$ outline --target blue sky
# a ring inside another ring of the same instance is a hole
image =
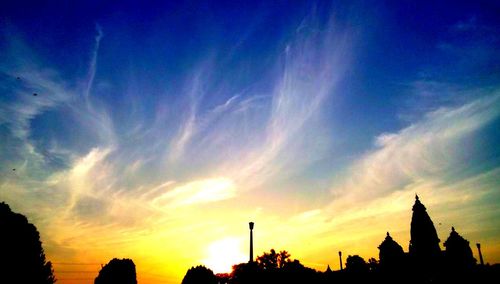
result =
[[[319,269],[336,260],[322,251],[343,249],[368,257],[377,255],[376,247],[388,229],[405,248],[408,241],[409,210],[416,192],[437,221],[440,238],[444,240],[452,223],[470,242],[481,242],[492,262],[500,261],[498,206],[500,98],[499,5],[493,1],[299,1],[154,1],[146,3],[119,1],[32,2],[3,1],[0,14],[0,197],[39,226],[48,256],[58,262],[104,262],[115,255],[103,247],[110,247],[139,263],[144,283],[177,283],[188,267],[199,262],[214,266],[220,265],[210,255],[211,248],[229,243],[245,253],[245,223],[252,218],[262,228],[260,250],[281,246],[309,265]],[[183,240],[186,247],[198,252],[185,253],[159,241],[167,237]],[[157,276],[148,270],[172,265]],[[61,283],[80,283],[61,274]],[[276,237],[285,232],[292,236],[286,242]],[[226,257],[236,262],[239,253]],[[162,250],[171,252],[168,257],[159,255]],[[107,229],[106,237],[95,233]],[[314,239],[315,245],[303,246]]]

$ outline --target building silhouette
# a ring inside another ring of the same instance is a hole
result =
[[[414,204],[412,208],[413,213],[411,223],[410,234],[411,238],[409,246],[409,255],[413,267],[422,273],[431,272],[438,267],[440,262],[442,253],[439,245],[440,241],[433,223],[426,210],[426,208],[420,201],[418,195],[416,195]]]
[[[448,268],[453,270],[464,271],[470,270],[477,263],[473,256],[472,251],[470,247],[469,242],[456,232],[453,226],[448,238],[443,244],[446,249],[445,252],[445,257],[446,263]]]
[[[405,258],[406,260],[405,254],[402,248],[390,235],[388,231],[385,240],[379,245],[379,258],[380,268],[385,272],[399,272],[405,264]]]

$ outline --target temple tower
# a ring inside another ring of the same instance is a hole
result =
[[[476,260],[474,258],[468,241],[461,236],[456,232],[454,227],[452,227],[450,235],[447,240],[443,244],[446,249],[445,253],[446,259],[446,263],[449,269],[461,271],[468,270],[472,268],[475,264]]]
[[[390,236],[388,231],[386,237],[379,247],[379,257],[381,269],[385,272],[392,272],[396,271],[400,272],[405,264],[405,255],[402,247]]]
[[[411,234],[411,238],[409,246],[409,253],[413,263],[417,269],[422,270],[422,269],[433,270],[438,263],[441,255],[441,251],[439,245],[440,241],[433,223],[424,206],[420,201],[418,195],[416,195],[415,202],[412,209],[413,213],[412,216],[410,234]]]

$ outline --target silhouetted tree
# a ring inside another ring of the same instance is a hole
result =
[[[369,269],[370,272],[374,272],[374,273],[378,272],[379,268],[379,266],[380,266],[378,261],[374,258],[370,258],[368,261],[368,265]]]
[[[277,253],[273,248],[268,252],[266,252],[256,258],[256,262],[244,263],[233,266],[233,271],[229,283],[234,284],[261,283],[259,284],[276,283],[286,283],[290,284],[309,283],[319,283],[320,277],[320,273],[301,264],[299,260],[293,260],[290,258],[291,254],[284,250]]]
[[[94,282],[96,284],[137,284],[136,275],[136,271],[134,262],[130,259],[119,259],[113,258],[109,263],[102,267],[99,273]]]
[[[231,284],[245,284],[262,283],[262,269],[259,268],[256,262],[251,262],[247,263],[242,263],[232,266],[233,270],[231,274],[230,281]]]
[[[227,273],[218,273],[214,276],[216,276],[217,282],[219,284],[224,284],[229,283],[229,280],[231,275]]]
[[[349,255],[346,260],[346,271],[353,274],[363,274],[368,272],[369,268],[367,264],[363,258],[358,255],[352,255],[354,256]]]
[[[213,272],[213,271],[206,267],[201,265],[198,266],[194,267],[193,267],[188,270],[182,281],[182,284],[217,284],[217,279]]]
[[[45,256],[40,239],[39,233],[34,225],[28,222],[27,218],[20,214],[12,212],[10,208],[7,204],[2,202],[0,205],[0,283],[52,284],[56,282],[53,272],[51,262],[47,262]]]
[[[264,270],[273,270],[284,267],[286,263],[290,261],[290,254],[286,251],[281,251],[278,253],[273,249],[271,249],[269,253],[266,253],[266,252],[262,255],[257,257],[256,261],[259,267],[263,269]]]

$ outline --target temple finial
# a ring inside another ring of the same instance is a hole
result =
[[[452,232],[455,232],[455,228],[452,226],[451,230],[452,228]]]
[[[417,194],[415,196],[416,201],[419,201],[419,198]]]
[[[386,233],[387,237],[391,236],[390,235],[389,232]]]

